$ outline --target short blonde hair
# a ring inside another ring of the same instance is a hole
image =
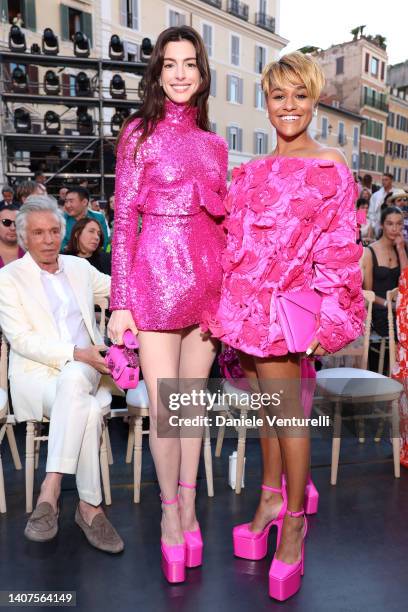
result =
[[[293,84],[296,81],[300,81],[304,84],[308,94],[316,103],[319,98],[325,83],[325,78],[321,68],[315,59],[308,55],[296,51],[283,56],[278,60],[270,63],[263,69],[261,84],[266,97],[270,94],[271,90],[277,87],[281,88],[289,83]]]

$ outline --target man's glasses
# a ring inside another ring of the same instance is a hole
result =
[[[16,222],[14,220],[8,219],[2,219],[1,221],[4,226],[7,227],[11,227],[9,226],[14,225],[15,228],[16,226]]]

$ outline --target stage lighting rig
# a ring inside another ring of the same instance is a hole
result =
[[[88,108],[85,106],[79,106],[77,110],[77,129],[80,135],[93,135],[93,120],[92,116],[88,112]]]
[[[41,54],[41,51],[40,47],[37,43],[33,43],[31,46],[30,50],[31,54]]]
[[[60,80],[58,75],[52,70],[47,70],[44,76],[43,86],[44,90],[47,95],[58,95],[60,92]]]
[[[83,97],[91,97],[92,93],[90,80],[87,74],[81,71],[76,75],[75,80],[75,92],[76,96]]]
[[[12,72],[11,78],[12,84],[12,88],[15,93],[28,93],[28,82],[26,70],[19,66],[16,66]]]
[[[119,133],[123,123],[125,119],[125,115],[122,111],[122,109],[115,108],[115,113],[114,113],[111,119],[111,131],[112,135],[116,137]]]
[[[142,62],[148,62],[150,59],[151,55],[153,51],[153,46],[150,38],[145,37],[147,38],[143,38],[141,46],[140,58]]]
[[[22,108],[17,108],[14,112],[14,126],[17,133],[29,133],[31,130],[31,118],[29,112]]]
[[[116,74],[111,78],[110,84],[109,91],[112,98],[117,99],[126,99],[126,87],[125,82],[121,75]]]
[[[55,112],[50,110],[45,113],[44,118],[44,128],[47,134],[59,134],[61,129],[61,124],[60,117]]]
[[[74,49],[74,55],[77,57],[87,58],[90,54],[90,43],[88,37],[83,33],[79,31],[75,33],[73,37]]]
[[[9,37],[8,41],[9,49],[14,52],[20,52],[24,53],[26,50],[26,42],[25,35],[22,31],[20,27],[16,25],[12,25],[9,32]]]
[[[50,27],[44,29],[42,40],[42,50],[45,55],[58,55],[59,49],[58,38]]]
[[[124,45],[119,36],[115,34],[111,36],[109,47],[109,55],[110,59],[115,60],[124,61]]]

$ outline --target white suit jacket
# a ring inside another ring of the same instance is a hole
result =
[[[42,390],[48,378],[57,376],[66,363],[73,359],[74,345],[60,340],[59,333],[41,281],[41,270],[27,252],[22,258],[11,263],[0,270],[0,326],[10,345],[9,375],[15,416],[20,421],[34,418],[40,420],[43,413]],[[108,297],[110,292],[110,276],[101,273],[83,258],[66,255],[59,255],[63,260],[64,271],[70,283],[93,344],[102,344],[103,340],[97,327],[94,309],[94,300],[98,297]]]

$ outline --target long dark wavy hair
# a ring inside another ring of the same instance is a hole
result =
[[[90,223],[96,223],[100,232],[100,240],[95,252],[99,252],[102,248],[104,243],[104,237],[102,227],[98,220],[94,218],[89,217],[85,217],[76,222],[72,229],[70,237],[64,253],[77,256],[80,251],[79,240],[82,233],[86,226]]]
[[[142,106],[125,120],[117,140],[116,148],[127,125],[136,119],[140,119],[134,130],[142,128],[142,133],[138,140],[135,155],[140,145],[153,133],[158,123],[165,117],[165,102],[166,96],[159,82],[164,61],[164,53],[166,45],[170,42],[186,40],[192,43],[196,52],[197,64],[202,80],[197,90],[190,100],[188,105],[197,107],[197,126],[206,131],[210,131],[210,124],[208,114],[208,99],[210,92],[211,76],[206,49],[203,41],[198,32],[189,26],[171,27],[161,32],[156,42],[144,76],[142,81],[141,94]]]

